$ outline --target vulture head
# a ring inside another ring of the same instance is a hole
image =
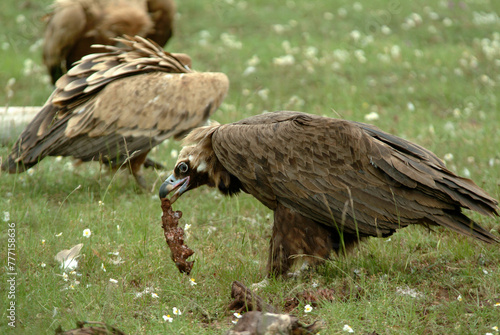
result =
[[[160,198],[173,194],[170,202],[177,200],[183,193],[203,185],[218,188],[224,195],[232,195],[242,191],[250,194],[274,212],[274,223],[270,245],[267,269],[269,274],[286,274],[296,260],[300,259],[312,265],[328,258],[332,251],[345,252],[367,237],[387,237],[404,227],[414,224],[442,226],[487,243],[499,243],[499,238],[462,213],[463,207],[491,217],[499,216],[498,201],[490,196],[470,179],[460,177],[451,172],[437,156],[423,147],[383,131],[371,125],[296,112],[285,111],[258,115],[231,124],[215,125],[194,129],[186,138],[173,173],[160,187]]]
[[[211,187],[217,187],[224,195],[232,195],[238,193],[241,189],[241,183],[235,176],[230,174],[218,160],[217,157],[211,147],[211,132],[218,128],[218,124],[211,126],[203,127],[199,128],[197,132],[192,132],[183,142],[197,141],[198,145],[190,145],[184,146],[179,155],[173,172],[160,187],[160,198],[165,198],[168,194],[174,192],[169,202],[173,203],[185,192],[204,185]]]

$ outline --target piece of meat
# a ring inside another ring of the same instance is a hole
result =
[[[177,267],[181,273],[185,273],[189,275],[193,266],[194,261],[187,262],[187,258],[191,256],[194,252],[188,246],[184,244],[184,230],[178,226],[179,220],[182,216],[182,211],[172,211],[170,200],[166,198],[161,198],[161,207],[163,212],[162,217],[162,227],[164,231],[164,235],[167,243],[171,251],[171,257]]]

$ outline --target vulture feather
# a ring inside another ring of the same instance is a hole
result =
[[[172,35],[174,18],[176,10],[174,0],[56,0],[52,6],[53,11],[47,16],[47,23],[44,36],[43,55],[43,60],[54,83],[77,61],[87,54],[106,51],[105,48],[94,49],[90,46],[96,44],[102,44],[107,45],[116,43],[112,38],[127,35],[131,36],[138,35],[151,39],[163,47]]]
[[[160,197],[165,197],[172,191],[171,203],[183,193],[205,184],[217,188],[228,196],[242,191],[249,193],[274,212],[274,223],[269,253],[268,270],[269,274],[285,274],[298,254],[304,256],[309,264],[327,258],[332,250],[343,252],[367,237],[388,237],[398,229],[412,224],[439,225],[488,243],[498,243],[499,239],[462,213],[461,209],[465,208],[490,216],[499,216],[498,202],[469,179],[460,177],[449,171],[436,155],[420,146],[385,132],[371,125],[289,111],[258,115],[231,124],[202,127],[192,131],[186,138],[173,173],[160,187]]]
[[[71,156],[82,161],[98,160],[115,168],[127,162],[140,186],[146,187],[139,170],[151,148],[171,137],[178,139],[194,128],[204,124],[221,103],[227,93],[229,84],[227,76],[221,73],[195,72],[189,68],[190,59],[187,55],[166,53],[158,45],[141,37],[115,38],[122,46],[104,46],[106,53],[92,54],[85,57],[57,82],[56,88],[40,111],[20,135],[2,169],[13,173],[22,172],[36,164],[46,156]]]

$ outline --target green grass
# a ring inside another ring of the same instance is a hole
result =
[[[467,174],[495,198],[500,198],[500,74],[500,21],[478,21],[478,13],[500,15],[500,2],[491,0],[436,3],[428,0],[408,3],[363,0],[360,11],[349,1],[192,1],[178,1],[179,16],[174,37],[165,49],[191,54],[195,70],[225,72],[232,82],[228,97],[212,118],[224,124],[265,111],[288,109],[360,121],[374,111],[380,118],[369,123],[427,147],[441,157],[452,152],[449,168],[461,175]],[[224,199],[213,190],[205,188],[187,193],[174,206],[183,212],[182,224],[192,224],[187,244],[195,251],[192,276],[198,284],[191,287],[189,277],[179,274],[171,259],[161,230],[160,203],[155,194],[163,177],[149,170],[145,176],[150,184],[156,183],[156,189],[151,195],[138,190],[133,178],[122,172],[113,177],[94,163],[72,169],[70,159],[46,158],[28,174],[0,176],[0,219],[6,211],[16,226],[16,331],[23,334],[52,333],[60,325],[65,329],[74,328],[76,320],[104,321],[130,334],[182,333],[187,334],[221,334],[232,326],[230,286],[235,279],[247,285],[263,280],[273,214],[249,195]],[[496,246],[486,245],[437,227],[430,233],[420,226],[404,229],[388,239],[370,239],[348,257],[337,258],[295,280],[274,280],[257,294],[283,311],[287,300],[298,298],[298,306],[290,312],[306,324],[322,318],[327,323],[325,334],[341,333],[346,323],[358,333],[399,334],[472,334],[497,333],[491,327],[500,326],[500,283],[500,249]],[[0,80],[2,105],[42,105],[52,91],[41,63],[41,51],[38,42],[44,33],[42,20],[49,1],[3,2],[0,6]],[[84,243],[76,272],[65,281],[54,255],[79,243]],[[331,290],[334,300],[315,302],[313,312],[305,314],[302,308],[310,302],[302,292],[321,289]],[[172,167],[175,161],[169,154],[180,145],[171,141],[159,147],[152,156]],[[0,288],[2,318],[0,333],[7,332],[7,275],[5,270]],[[484,227],[499,232],[500,220],[471,213]],[[7,222],[2,222],[0,256],[7,258]],[[294,55],[294,65],[278,66],[272,60],[287,54]],[[0,148],[0,156],[5,157],[16,138],[8,138]],[[251,75],[242,75],[255,55],[260,60]],[[113,264],[117,257],[108,253],[118,251],[123,263]],[[175,317],[172,323],[162,322],[165,313]],[[82,237],[85,228],[92,230],[91,238]],[[172,314],[173,306],[183,311],[179,317]],[[10,88],[6,87],[10,77],[16,80]]]

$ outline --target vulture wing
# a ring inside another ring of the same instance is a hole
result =
[[[402,139],[383,132],[374,126],[294,112],[276,112],[249,118],[236,123],[221,126],[212,136],[212,145],[217,157],[224,167],[241,181],[244,189],[270,208],[275,209],[278,203],[292,209],[309,218],[348,233],[363,236],[388,236],[398,228],[417,223],[442,225],[487,242],[495,241],[495,237],[462,214],[459,208],[463,207],[489,215],[498,215],[498,203],[470,180],[459,177],[448,171],[440,160],[428,150]]]
[[[88,55],[57,82],[57,87],[42,109],[19,137],[4,168],[13,173],[30,167],[46,156],[72,156],[84,161],[102,159],[119,166],[130,154],[140,154],[146,152],[167,138],[183,136],[187,132],[205,122],[221,103],[227,92],[229,83],[227,77],[221,73],[197,73],[184,66],[175,55],[164,52],[161,47],[137,36],[135,38],[117,39],[124,47],[106,46],[108,53]]]

